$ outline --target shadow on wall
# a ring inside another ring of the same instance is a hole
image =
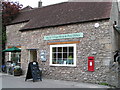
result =
[[[118,64],[118,88],[120,88],[120,61]]]
[[[114,62],[118,62],[118,83],[117,87],[120,88],[120,49],[118,50],[116,50],[115,53],[114,58]]]

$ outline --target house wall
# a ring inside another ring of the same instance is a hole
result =
[[[120,26],[120,24],[119,20],[120,22],[119,15],[120,17],[119,13],[118,9],[119,11],[118,7],[119,9],[118,4],[117,2],[113,2],[113,5],[111,11],[110,23],[111,37],[112,47],[111,51],[112,53],[111,54],[112,58],[114,58],[115,51],[119,49],[120,49],[120,33],[116,30],[113,28],[114,22],[116,21],[117,26]],[[120,79],[119,75],[120,77],[119,70],[120,64],[117,63],[119,62],[114,62],[114,60],[115,59],[111,59],[110,64],[110,68],[109,66],[110,70],[110,73],[108,78],[109,82],[108,83],[115,86],[120,87]]]
[[[22,67],[26,74],[28,64],[30,61],[29,54],[30,56],[30,51],[27,49],[37,49],[37,62],[38,60],[40,66],[43,70],[43,76],[47,78],[54,79],[68,80],[84,82],[99,83],[107,83],[116,86],[120,86],[120,74],[118,73],[120,65],[116,62],[114,62],[114,51],[120,48],[120,42],[119,44],[120,38],[120,34],[116,31],[115,31],[113,27],[114,21],[116,21],[119,27],[119,20],[120,22],[118,11],[117,3],[114,3],[112,8],[110,21],[106,20],[99,21],[93,22],[89,22],[85,23],[68,25],[64,26],[54,27],[41,29],[30,31],[19,32],[20,28],[21,28],[28,23],[23,23],[11,25],[7,26],[7,32],[6,30],[7,36],[7,40],[6,47],[11,46],[21,46],[22,50],[21,54],[22,63],[21,61]],[[51,66],[49,65],[50,59],[50,47],[51,46],[46,43],[53,41],[64,41],[62,40],[67,40],[80,41],[80,43],[76,43],[77,47],[77,52],[76,50],[77,56],[77,63],[76,67],[72,67],[64,66],[65,67],[59,66]],[[59,40],[44,40],[44,36],[61,34],[65,34],[78,33],[83,31],[84,37],[82,38],[65,39]],[[94,56],[95,58],[95,71],[90,73],[87,69],[88,63],[87,65],[88,59],[87,61],[88,56]],[[45,62],[41,62],[40,57],[40,53],[42,50],[46,51],[46,55],[47,61]],[[101,27],[95,28],[94,26],[95,23],[99,23]],[[6,61],[8,58],[8,53],[6,53]]]
[[[26,31],[22,32],[21,39],[22,37],[22,57],[21,55],[22,61],[22,67],[25,72],[26,72],[29,61],[29,50],[27,49],[37,49],[37,61],[39,62],[40,66],[43,70],[43,77],[54,79],[68,80],[75,81],[97,83],[108,83],[109,65],[111,58],[112,60],[111,53],[112,44],[111,41],[111,32],[109,28],[109,20],[101,20],[103,21],[89,22],[85,23],[68,25],[64,26],[54,27],[41,29],[30,31]],[[61,41],[63,40],[67,40],[80,41],[80,43],[76,43],[77,48],[76,52],[77,56],[76,58],[77,58],[76,64],[77,63],[76,67],[60,66],[51,66],[49,65],[50,61],[50,45],[46,44],[51,41]],[[78,32],[82,32],[84,35],[84,37],[82,38],[62,39],[60,40],[44,40],[44,36],[52,35],[63,34],[80,33]],[[95,58],[95,71],[93,72],[89,72],[87,68],[88,64],[87,65],[88,60],[88,56],[94,56]],[[40,57],[40,53],[42,50],[46,51],[46,55],[47,61],[45,62],[41,62]],[[97,28],[95,28],[94,25],[95,23],[99,23],[101,25]]]
[[[20,29],[21,28],[28,23],[21,23],[19,24],[10,25],[6,26],[6,35],[7,37],[6,48],[8,48],[8,46],[21,46],[22,42],[21,41],[21,32],[19,31]],[[5,54],[5,61],[10,61],[8,60],[9,58],[9,54],[7,51]]]
[[[27,24],[25,23],[19,23],[21,24],[16,24],[7,26],[6,29],[7,41],[6,45],[7,43],[7,46],[21,46],[21,32],[19,30],[25,25]]]

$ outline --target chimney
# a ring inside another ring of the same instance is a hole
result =
[[[42,7],[42,1],[40,0],[38,3],[38,7]]]

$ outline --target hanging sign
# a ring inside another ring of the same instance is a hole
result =
[[[44,36],[44,40],[50,40],[59,39],[63,39],[74,38],[78,38],[83,37],[83,33],[74,33],[70,34],[64,34],[56,35]]]
[[[46,52],[42,50],[40,53],[40,57],[41,61],[45,62],[47,60],[46,57]]]

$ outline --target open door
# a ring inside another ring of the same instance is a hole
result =
[[[29,62],[37,61],[37,50],[35,49],[30,49],[29,52],[30,53],[29,56]]]

